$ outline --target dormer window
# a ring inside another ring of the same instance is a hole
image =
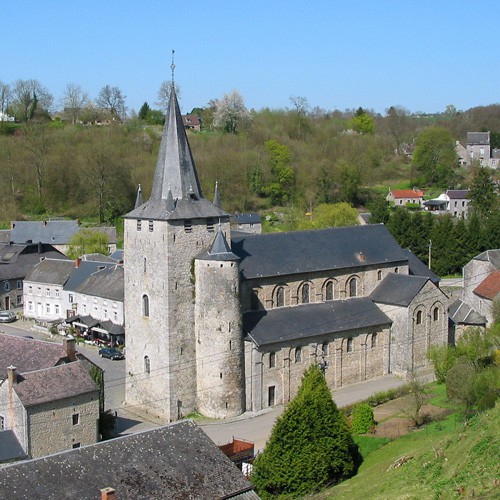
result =
[[[212,219],[207,219],[206,222],[206,226],[208,231],[210,232],[214,232],[214,220]]]
[[[184,231],[187,233],[191,233],[192,231],[192,221],[190,220],[185,220],[184,223]]]
[[[151,220],[149,220],[148,224],[149,232],[153,232],[154,226],[154,222]]]
[[[141,231],[141,226],[142,222],[141,220],[137,220],[137,231]]]

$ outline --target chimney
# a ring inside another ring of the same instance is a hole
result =
[[[11,365],[11,366],[8,367],[8,377],[9,385],[12,386],[17,384],[17,369],[16,367]]]
[[[76,260],[75,258],[75,268],[79,268],[80,262],[81,262],[81,258],[77,258]]]
[[[106,487],[101,489],[101,500],[116,500],[116,494],[115,489],[110,487]]]
[[[69,361],[75,361],[77,360],[76,355],[76,343],[75,339],[71,336],[69,336],[69,337],[63,340],[64,351],[69,359],[71,360]]]

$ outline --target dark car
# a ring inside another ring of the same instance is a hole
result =
[[[17,317],[16,314],[11,311],[0,311],[0,323],[8,323],[16,321]]]
[[[120,360],[125,359],[125,355],[121,351],[114,348],[101,348],[99,351],[99,356],[107,358],[113,360]]]

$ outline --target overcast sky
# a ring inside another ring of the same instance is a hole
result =
[[[78,83],[94,99],[104,85],[118,86],[126,96],[126,107],[137,110],[145,100],[153,107],[161,81],[170,79],[171,50],[175,49],[175,79],[182,89],[181,108],[186,112],[234,89],[240,90],[248,108],[290,108],[290,96],[306,97],[311,107],[319,106],[328,110],[364,107],[383,113],[390,105],[402,105],[411,111],[442,112],[449,103],[461,109],[500,102],[500,35],[498,27],[500,0],[303,0],[188,0],[5,0],[1,8],[2,32],[0,39],[0,81],[11,83],[18,79],[38,79],[57,99],[61,96],[67,83]]]

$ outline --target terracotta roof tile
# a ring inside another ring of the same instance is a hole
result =
[[[492,300],[500,293],[500,271],[497,270],[490,273],[487,278],[482,281],[474,290],[473,293],[479,296],[487,299]]]
[[[424,196],[423,192],[419,190],[413,190],[409,189],[407,190],[392,190],[391,192],[394,198],[419,198]]]

